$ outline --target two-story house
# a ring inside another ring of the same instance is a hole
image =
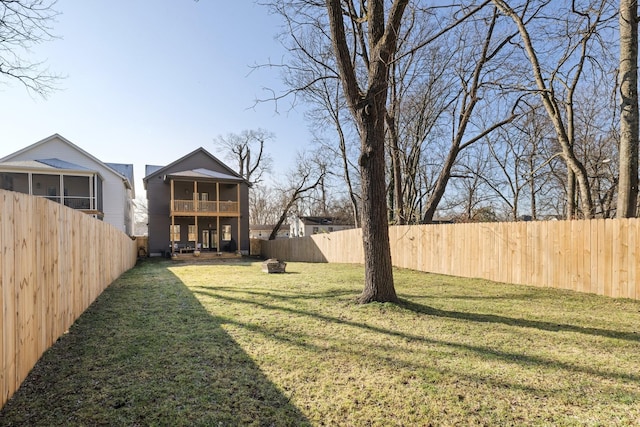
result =
[[[146,175],[143,180],[147,195],[148,217],[149,254],[154,256],[195,251],[227,252],[249,254],[249,225],[248,182],[202,147],[166,166],[146,165]]]
[[[74,209],[80,210],[112,225],[129,235],[133,235],[134,209],[133,200],[135,196],[133,169],[132,164],[105,163],[58,134],[55,134],[0,159],[0,188],[46,198]]]

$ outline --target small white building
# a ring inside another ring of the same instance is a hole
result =
[[[344,221],[337,218],[317,216],[292,216],[290,219],[290,229],[289,238],[309,236],[314,234],[327,233],[354,228],[354,224],[345,223]]]
[[[112,225],[130,235],[134,235],[134,207],[133,200],[135,196],[133,169],[132,164],[104,163],[57,133],[0,159],[0,189],[14,191],[47,198],[74,209],[80,210]]]
[[[269,237],[275,225],[249,225],[249,235],[250,239],[268,240]],[[278,231],[276,238],[278,239],[285,238],[289,238],[290,228],[288,224],[283,224]]]

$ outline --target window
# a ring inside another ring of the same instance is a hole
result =
[[[313,227],[313,234],[318,234],[319,230],[319,228],[317,227]]]
[[[334,228],[332,227],[328,227],[328,231],[331,232],[335,231],[334,230]]]
[[[195,241],[197,240],[196,233],[196,229],[195,225],[189,225],[188,228],[188,241]]]
[[[180,239],[180,225],[170,225],[170,240],[173,241],[179,241]]]
[[[230,241],[231,239],[231,225],[223,225],[222,229],[223,233],[223,235],[222,240],[226,241]]]

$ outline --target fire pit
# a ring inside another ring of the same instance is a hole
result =
[[[277,259],[266,259],[262,264],[262,271],[268,273],[285,273],[286,263]]]

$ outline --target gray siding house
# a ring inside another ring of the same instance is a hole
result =
[[[202,147],[166,166],[147,165],[143,181],[147,195],[148,217],[149,251],[150,256],[164,256],[176,252],[204,251],[249,253],[249,221],[248,182]]]

